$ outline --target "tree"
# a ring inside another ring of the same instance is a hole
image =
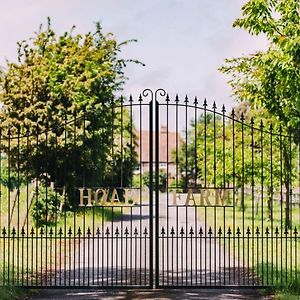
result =
[[[180,174],[183,174],[182,188],[200,186],[214,188],[221,188],[234,187],[235,191],[249,187],[262,193],[268,207],[269,218],[272,219],[272,207],[275,191],[279,192],[282,182],[281,177],[286,181],[296,183],[297,165],[297,146],[292,142],[289,159],[290,167],[283,170],[281,160],[284,152],[282,136],[273,133],[272,120],[263,117],[267,115],[266,109],[249,110],[249,103],[243,102],[233,109],[229,118],[225,114],[224,108],[222,114],[216,112],[212,114],[211,110],[202,113],[197,120],[192,122],[188,134],[187,139],[180,148],[178,153]],[[239,200],[240,208],[244,209],[244,193],[240,194]]]
[[[287,127],[292,127],[296,133],[299,133],[300,123],[300,88],[299,84],[300,80],[300,11],[300,5],[299,1],[289,0],[250,0],[242,7],[242,17],[237,19],[232,26],[245,29],[251,34],[257,35],[264,34],[269,42],[269,48],[265,51],[260,51],[248,56],[240,57],[226,60],[226,64],[219,69],[231,77],[230,82],[234,94],[238,101],[248,101],[254,107],[265,107],[269,113],[273,115]]]
[[[77,185],[104,185],[109,183],[118,185],[121,177],[126,182],[131,175],[135,163],[134,152],[135,142],[131,117],[128,111],[122,104],[125,99],[117,100],[114,96],[117,90],[121,90],[126,79],[124,69],[128,62],[140,63],[135,60],[128,60],[118,57],[122,47],[131,41],[118,44],[112,34],[103,35],[101,26],[97,22],[95,33],[73,34],[74,28],[60,36],[54,32],[49,19],[45,30],[42,25],[30,42],[24,41],[18,43],[18,63],[7,62],[7,68],[2,70],[0,84],[0,101],[5,105],[0,116],[1,120],[2,146],[8,154],[8,164],[32,177],[39,177],[46,174],[47,179],[55,182],[58,187],[72,188]]]
[[[226,60],[226,64],[220,68],[221,72],[228,74],[231,78],[229,82],[238,101],[248,101],[253,108],[261,107],[266,108],[270,115],[275,116],[279,124],[274,124],[277,128],[283,124],[282,132],[289,136],[293,135],[292,138],[296,144],[300,142],[300,88],[299,84],[300,80],[300,5],[299,1],[289,0],[250,0],[242,7],[242,17],[234,21],[234,27],[242,28],[254,35],[264,34],[269,42],[269,48],[265,51],[260,51],[248,56],[240,57]],[[284,183],[286,191],[286,213],[287,225],[289,225],[289,216],[291,180],[290,175],[292,167],[290,160],[291,155],[289,138],[284,138],[282,145],[283,149]]]

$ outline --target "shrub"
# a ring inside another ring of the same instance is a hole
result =
[[[140,179],[140,174],[134,174],[132,178],[132,187],[137,188],[143,187],[144,185],[143,178],[143,176],[141,181]]]
[[[12,167],[9,172],[8,169],[8,167],[3,165],[2,166],[1,171],[0,182],[2,185],[12,190],[19,187],[23,184],[26,183],[26,177],[20,171],[19,175]]]
[[[44,187],[46,186],[41,186],[38,191],[38,194],[34,196],[33,202],[33,207],[31,212],[34,223],[38,226],[42,226],[47,224],[51,224],[56,219],[54,218],[59,216],[59,210],[60,204],[63,200],[63,196],[49,188]]]
[[[166,190],[167,176],[166,172],[162,171],[159,171],[159,189],[161,192],[165,192]],[[146,186],[149,187],[150,183],[149,172],[145,172],[143,175],[143,181]],[[155,183],[155,172],[153,172],[153,186]]]

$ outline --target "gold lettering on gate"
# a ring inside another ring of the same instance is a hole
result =
[[[124,189],[124,196],[125,204],[129,204],[129,193],[130,189]]]
[[[207,202],[206,203],[207,206],[211,206],[211,204],[209,200],[210,192],[210,190],[205,189],[201,189],[200,196],[200,205],[206,205],[203,203]]]
[[[120,199],[118,193],[116,189],[113,189],[111,200],[112,204],[116,203],[120,203]]]
[[[128,205],[132,205],[139,204],[141,200],[140,198],[144,193],[138,189],[124,188],[94,188],[96,189],[82,187],[78,188],[79,192],[79,206],[90,207],[94,205],[102,206],[118,204]]]
[[[177,197],[180,201],[180,194],[177,194],[177,192],[174,188],[173,193],[173,205],[177,205]]]
[[[219,189],[215,191],[215,201],[216,205],[223,205],[221,206],[225,205],[225,204],[226,199],[229,199],[229,190],[227,189],[220,189],[219,191]]]
[[[193,193],[192,189],[188,189],[188,191],[185,204],[187,206],[189,206],[190,201],[193,201],[193,205],[196,206],[195,198]]]
[[[133,189],[127,188],[122,189],[124,190],[124,194],[123,194],[124,196],[125,204],[129,205],[129,201],[131,200],[132,201],[131,205],[134,205],[139,203],[138,199],[136,198],[138,198],[138,194],[139,190],[134,191]]]
[[[230,205],[230,198],[229,193],[230,189],[222,188],[201,188],[197,189],[193,188],[189,188],[186,193],[177,191],[175,188],[172,192],[173,203],[171,204],[174,206],[182,205],[187,206],[221,206]],[[185,195],[185,199],[183,203],[181,200],[181,195]]]
[[[111,205],[135,205],[141,203],[144,192],[138,189],[128,188],[88,188],[83,187],[79,188],[79,206],[82,207],[102,206]],[[231,204],[229,192],[231,190],[222,188],[205,188],[195,189],[189,188],[186,193],[180,192],[175,189],[172,191],[173,197],[173,206],[181,205],[188,206],[223,206]],[[186,195],[186,199],[181,199],[181,195]],[[145,197],[150,197],[147,193]]]
[[[101,188],[95,191],[94,198],[94,203],[96,204],[105,205],[107,201],[108,193],[109,192],[105,189]],[[99,194],[101,191],[102,195],[102,196],[100,200],[99,199]]]
[[[92,206],[92,189],[88,188],[89,189],[83,188],[79,188],[80,194],[80,202],[79,206],[85,206],[84,201],[84,199],[87,199],[87,203],[86,206]],[[87,190],[88,195],[84,195],[84,191]]]

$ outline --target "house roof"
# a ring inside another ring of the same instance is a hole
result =
[[[175,162],[174,157],[174,151],[180,147],[183,141],[179,133],[177,132],[167,131],[167,126],[161,126],[159,133],[159,162]],[[137,132],[137,150],[138,158],[140,162],[149,162],[149,154],[150,149],[149,144],[150,132],[145,130]],[[153,132],[153,161],[155,161],[155,151],[156,147],[155,142],[155,132]]]

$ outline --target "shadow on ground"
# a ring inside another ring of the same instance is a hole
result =
[[[54,289],[45,289],[39,294],[31,298],[26,299],[38,299],[42,300],[51,299],[71,299],[75,300],[82,299],[106,299],[104,300],[113,299],[125,300],[138,299],[166,299],[164,300],[173,299],[215,299],[255,299],[259,300],[266,299],[274,299],[273,295],[263,296],[261,290],[251,289],[240,289],[169,289],[147,290],[97,290],[79,289],[75,290],[69,289],[70,290]]]

